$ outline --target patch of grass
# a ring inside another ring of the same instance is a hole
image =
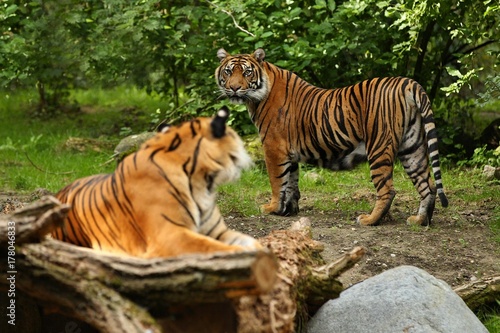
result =
[[[481,310],[478,314],[478,317],[485,326],[490,333],[500,333],[500,300],[496,300],[497,304],[493,309],[485,309]]]
[[[7,192],[11,191],[30,192],[37,188],[45,188],[50,191],[55,192],[74,179],[97,173],[110,172],[114,167],[114,163],[104,164],[112,157],[114,146],[120,141],[120,129],[132,122],[137,129],[147,130],[148,121],[129,114],[118,108],[96,106],[94,112],[85,112],[57,115],[50,119],[39,119],[31,117],[31,112],[34,108],[37,96],[34,92],[22,91],[14,94],[0,93],[0,121],[2,125],[2,132],[0,138],[0,190]],[[127,103],[127,96],[134,96],[123,91],[114,93],[123,94],[122,103]]]
[[[500,315],[488,315],[483,319],[483,323],[487,329],[489,333],[500,333]]]
[[[251,216],[260,214],[260,205],[267,203],[264,201],[260,202],[260,198],[267,200],[268,196],[270,199],[270,189],[266,186],[268,182],[267,173],[259,167],[255,167],[250,170],[243,172],[241,179],[237,183],[233,183],[224,185],[219,188],[218,200],[219,206],[223,215],[230,215],[235,214],[245,216]]]
[[[134,108],[139,108],[147,114],[149,115],[153,114],[158,110],[164,110],[172,106],[165,102],[160,95],[154,93],[150,95],[145,91],[134,87],[124,86],[120,86],[112,89],[107,89],[97,88],[86,90],[77,90],[71,92],[70,99],[75,101],[84,107],[90,107],[97,111],[104,111],[112,109],[120,110]]]

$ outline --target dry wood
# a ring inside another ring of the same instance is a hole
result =
[[[20,209],[11,215],[0,216],[0,244],[8,242],[8,231],[10,226],[9,222],[14,222],[16,231],[15,234],[15,243],[19,245],[26,242],[34,242],[39,240],[55,228],[61,226],[70,207],[66,204],[62,204],[55,198],[51,196],[46,196],[38,201],[30,205]]]
[[[236,305],[239,318],[238,332],[299,332],[303,331],[309,315],[313,313],[323,304],[330,299],[338,297],[343,287],[337,279],[342,272],[351,267],[364,256],[364,249],[359,246],[333,263],[326,265],[320,254],[324,246],[310,237],[311,232],[310,221],[306,218],[301,218],[288,230],[275,231],[260,240],[262,244],[270,249],[278,258],[279,266],[278,281],[270,293],[252,297],[243,297],[239,299]]]
[[[80,279],[95,280],[127,297],[141,305],[151,308],[167,304],[189,304],[193,302],[193,294],[195,294],[197,303],[225,301],[229,298],[261,293],[270,289],[276,277],[277,264],[272,254],[262,251],[255,252],[221,253],[205,255],[193,255],[164,259],[145,259],[113,255],[75,246],[48,238],[39,244],[26,244],[18,250],[17,270],[32,272],[33,277],[49,274],[56,271],[61,275],[62,281],[71,276],[76,276]]]
[[[484,306],[495,305],[495,302],[500,299],[500,275],[484,277],[473,282],[454,288],[454,291],[461,297],[471,310],[475,311]]]

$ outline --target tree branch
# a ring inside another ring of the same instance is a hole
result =
[[[224,9],[223,9],[212,2],[208,0],[206,0],[209,4],[220,10],[232,18],[234,25],[240,30],[253,37],[255,37],[255,35],[242,27],[239,25],[232,13]]]

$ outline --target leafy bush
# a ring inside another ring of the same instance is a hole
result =
[[[457,96],[476,74],[481,79],[480,69],[487,58],[490,65],[499,63],[498,48],[492,48],[478,56],[478,52],[494,42],[500,31],[500,7],[493,1],[457,2],[453,0],[440,1],[320,0],[279,1],[271,0],[219,0],[187,2],[183,0],[147,0],[137,1],[113,0],[99,1],[53,0],[21,2],[16,0],[3,0],[0,12],[0,85],[7,88],[38,87],[40,114],[52,115],[69,102],[68,90],[83,87],[112,87],[125,84],[134,85],[162,96],[169,106],[169,117],[180,119],[186,115],[213,114],[223,101],[219,100],[213,74],[217,65],[216,50],[222,46],[230,53],[247,53],[263,46],[269,61],[297,73],[312,84],[323,87],[341,87],[370,77],[396,75],[413,77],[423,85],[433,101],[447,93]],[[237,107],[233,115],[234,126],[245,133],[252,131],[246,112]],[[492,69],[486,68],[482,71],[491,74]]]
[[[488,150],[486,146],[485,147],[476,148],[473,155],[470,159],[465,161],[461,161],[457,164],[462,166],[465,165],[469,166],[482,167],[488,165],[495,167],[500,167],[500,146],[493,150]]]

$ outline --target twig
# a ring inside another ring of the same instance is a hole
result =
[[[208,0],[206,0],[209,4],[215,7],[225,13],[231,17],[235,26],[240,30],[253,37],[255,37],[255,35],[242,27],[238,24],[234,16],[228,11],[224,9],[223,9],[212,2]]]
[[[43,169],[39,167],[31,160],[26,151],[24,151],[24,153],[27,159],[34,168],[42,172],[50,174],[59,175],[63,175],[70,174],[74,173],[74,171],[62,172],[50,172]]]

